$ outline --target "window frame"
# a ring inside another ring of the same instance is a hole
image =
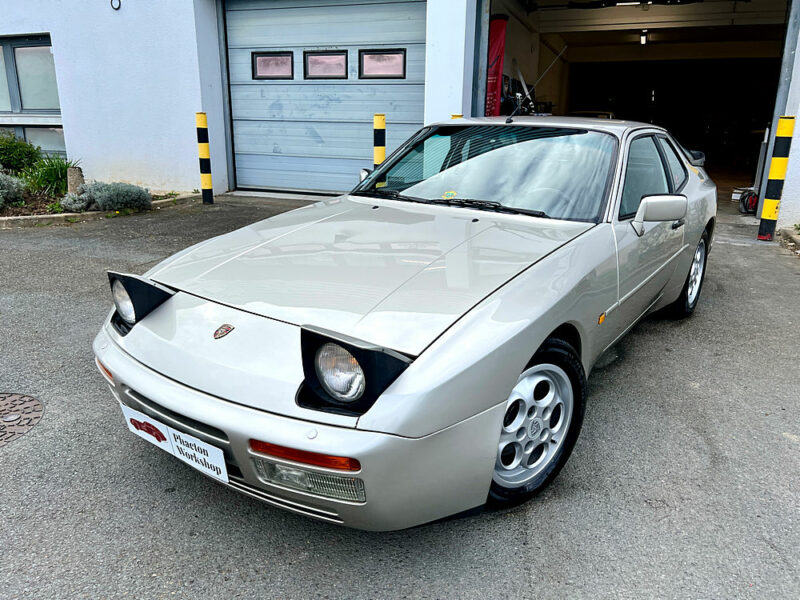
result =
[[[616,215],[615,217],[617,222],[623,222],[631,220],[634,218],[638,209],[632,213],[621,214],[624,189],[627,178],[630,155],[630,150],[633,143],[639,139],[647,137],[651,138],[657,152],[667,183],[667,194],[675,193],[669,169],[664,155],[659,143],[656,139],[660,132],[654,131],[648,131],[634,136],[628,139],[626,146],[624,170],[617,195],[618,197]],[[639,201],[639,206],[641,203],[641,199],[647,196],[642,196]]]
[[[294,51],[251,51],[251,76],[253,80],[281,80],[285,81],[294,80]],[[291,71],[289,76],[281,75],[277,76],[263,75],[257,75],[257,59],[263,56],[275,56],[290,57],[290,67]]]
[[[345,49],[343,50],[303,50],[303,70],[304,80],[345,80],[349,79],[349,51]],[[323,55],[331,55],[344,56],[345,60],[344,69],[344,75],[309,75],[308,62],[308,57],[312,55],[320,56]]]
[[[681,192],[687,184],[689,179],[689,174],[683,161],[681,152],[677,150],[675,144],[672,142],[667,134],[657,134],[656,136],[658,140],[663,140],[668,145],[675,155],[680,163],[683,174],[683,178],[678,186],[674,185],[674,174],[668,159],[663,148],[660,144],[657,144],[660,152],[662,152],[663,158],[670,175],[670,181],[672,192],[676,194]]]
[[[376,79],[392,79],[403,80],[407,79],[407,48],[391,48],[389,49],[359,49],[358,62],[359,69],[358,78],[367,80]],[[367,54],[393,54],[396,53],[401,53],[403,57],[403,71],[401,76],[393,75],[365,75],[363,71],[363,57]]]
[[[58,108],[36,109],[27,109],[23,108],[18,74],[17,69],[15,48],[48,47],[52,50],[52,44],[49,35],[18,36],[0,37],[0,45],[3,49],[3,58],[8,86],[11,107],[11,111],[0,111],[0,116],[25,114],[34,115],[61,115],[60,102]]]

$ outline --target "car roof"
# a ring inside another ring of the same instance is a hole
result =
[[[548,127],[577,128],[588,129],[610,133],[621,138],[627,131],[644,128],[652,128],[663,130],[663,128],[649,124],[640,122],[614,119],[552,116],[520,116],[513,116],[513,122],[509,125],[519,125]],[[461,118],[437,122],[431,125],[461,125],[465,124],[480,125],[506,125],[506,116],[499,117],[489,117]]]

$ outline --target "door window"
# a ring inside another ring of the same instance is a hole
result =
[[[685,182],[688,176],[685,167],[670,143],[663,137],[658,138],[670,169],[674,190],[679,190]]]
[[[669,193],[668,180],[661,157],[652,136],[644,136],[633,140],[630,146],[619,214],[620,219],[632,218],[637,211],[642,198],[649,195],[665,194]]]

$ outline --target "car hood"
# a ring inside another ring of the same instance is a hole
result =
[[[593,225],[458,208],[352,196],[344,196],[281,214],[195,246],[162,263],[147,274],[152,280],[212,301],[299,326],[315,326],[412,355],[417,355],[462,315],[511,278],[588,229]]]

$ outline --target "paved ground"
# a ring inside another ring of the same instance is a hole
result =
[[[90,343],[110,304],[104,271],[109,268],[139,272],[182,247],[287,208],[287,203],[238,200],[210,207],[176,207],[159,213],[67,226],[0,232],[0,392],[30,393],[45,403],[44,417],[33,430],[0,450],[0,598],[308,598],[648,598],[797,598],[800,594],[800,392],[797,351],[800,334],[800,261],[774,245],[752,244],[753,227],[734,214],[726,203],[701,302],[694,317],[684,323],[654,318],[642,323],[618,348],[617,359],[592,375],[590,400],[582,437],[557,482],[535,501],[511,511],[448,521],[397,533],[370,534],[322,524],[263,505],[223,488],[129,434],[91,359]]]

